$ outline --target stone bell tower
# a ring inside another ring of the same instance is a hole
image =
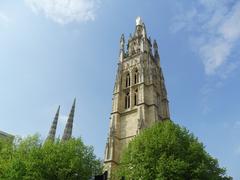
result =
[[[139,16],[136,20],[136,25],[134,34],[129,37],[126,50],[125,49],[125,40],[124,35],[121,36],[120,43],[120,52],[118,66],[112,101],[112,111],[110,121],[110,128],[105,150],[104,167],[110,176],[111,176],[112,171],[119,163],[122,150],[127,145],[129,141],[137,135],[141,130],[150,126],[156,122],[162,121],[171,117],[170,116],[167,95],[163,74],[160,64],[160,57],[158,51],[158,46],[155,40],[152,42],[150,38],[147,37],[146,27]]]

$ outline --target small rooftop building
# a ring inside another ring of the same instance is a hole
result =
[[[1,131],[0,132],[0,139],[6,139],[13,140],[14,138],[14,136],[5,132]]]

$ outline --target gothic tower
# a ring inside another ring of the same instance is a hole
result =
[[[152,45],[151,39],[147,37],[146,27],[139,16],[136,20],[136,25],[134,34],[129,37],[126,50],[125,49],[125,40],[124,35],[121,36],[120,43],[120,51],[117,74],[114,89],[113,91],[112,110],[110,121],[110,128],[105,150],[104,167],[111,177],[112,171],[119,163],[121,153],[123,149],[133,137],[135,137],[141,130],[150,126],[154,123],[170,118],[170,116],[166,89],[162,70],[160,64],[160,59],[157,42],[154,40]]]

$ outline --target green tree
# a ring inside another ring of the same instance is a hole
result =
[[[84,145],[80,138],[76,139],[73,138],[67,141],[63,141],[57,140],[56,142],[48,141],[43,144],[38,135],[31,136],[24,139],[19,139],[12,144],[4,142],[0,142],[0,179],[13,180],[50,180],[71,180],[78,179],[89,180],[93,176],[101,172],[101,162],[96,157],[93,152],[93,148],[88,146]]]
[[[128,148],[125,149],[123,153],[120,165],[115,174],[117,180],[122,176],[129,180],[194,180],[231,180],[233,178],[226,176],[226,171],[224,168],[220,168],[217,160],[210,156],[204,149],[203,144],[199,142],[197,138],[186,129],[175,124],[169,120],[162,123],[158,123],[151,127],[145,130],[141,133],[129,143]]]

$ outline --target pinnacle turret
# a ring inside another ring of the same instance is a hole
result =
[[[54,141],[56,133],[56,132],[58,121],[59,116],[60,106],[59,106],[56,113],[53,121],[48,135],[47,140],[53,140]]]
[[[155,61],[159,66],[160,62],[160,58],[158,50],[158,45],[156,41],[157,40],[154,40],[153,45],[154,53],[154,57]]]
[[[64,135],[63,133],[62,139],[63,141],[68,140],[71,138],[72,134],[73,122],[74,118],[75,106],[76,102],[76,98],[75,98],[70,112],[66,125],[64,131]]]
[[[119,56],[120,62],[122,62],[124,58],[125,54],[125,39],[124,34],[122,34],[120,40],[120,55]]]
[[[136,54],[143,53],[141,52],[151,53],[151,43],[147,36],[147,33],[146,28],[144,23],[140,17],[137,17],[136,21],[135,30],[132,36],[131,34],[128,40],[126,46],[127,44],[127,49],[125,53],[125,55],[122,61],[119,62],[122,62],[124,61],[124,59]]]
[[[154,54],[156,54],[158,51],[158,46],[156,40],[154,40],[153,45],[154,50]]]

